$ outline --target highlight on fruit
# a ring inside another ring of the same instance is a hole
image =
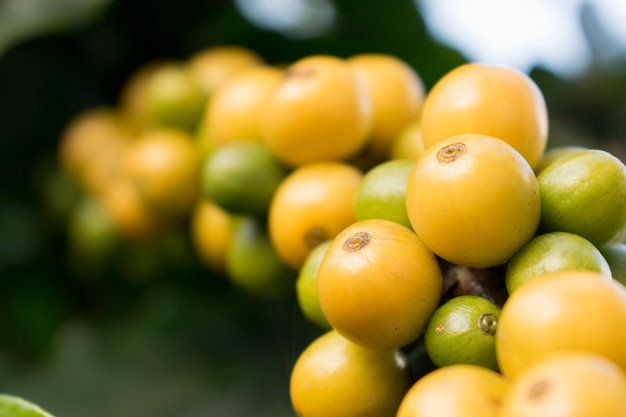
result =
[[[563,409],[558,401],[572,401],[573,415],[624,416],[626,389],[626,249],[626,165],[612,152],[575,145],[549,146],[548,110],[542,91],[530,77],[508,67],[471,63],[450,70],[427,90],[418,69],[394,55],[362,53],[347,58],[325,54],[305,56],[288,63],[271,63],[254,51],[238,46],[216,46],[184,60],[155,62],[128,75],[117,105],[86,109],[67,123],[59,141],[55,170],[74,197],[54,217],[68,238],[73,269],[87,277],[102,276],[135,250],[144,249],[150,266],[141,279],[150,279],[149,271],[175,266],[169,247],[186,248],[208,278],[222,280],[245,296],[269,302],[293,296],[295,310],[318,331],[293,360],[289,394],[298,417],[521,416],[546,415],[543,410]],[[24,403],[3,396],[0,407],[27,407]],[[544,380],[554,389],[532,396]],[[611,387],[599,394],[592,381]]]

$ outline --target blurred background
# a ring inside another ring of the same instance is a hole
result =
[[[66,231],[53,221],[51,210],[70,199],[47,175],[56,158],[59,138],[66,124],[80,112],[91,107],[117,104],[122,85],[137,67],[156,58],[184,59],[203,49],[219,45],[244,45],[271,63],[288,63],[311,54],[323,53],[344,57],[365,52],[393,53],[415,67],[428,89],[450,69],[470,60],[509,64],[531,75],[544,93],[551,118],[549,145],[576,144],[609,150],[624,161],[626,134],[626,5],[620,0],[474,0],[176,0],[0,0],[0,391],[29,398],[58,417],[293,416],[287,393],[290,370],[300,351],[321,331],[302,318],[294,296],[267,302],[246,295],[204,270],[195,259],[184,232],[146,251],[129,251],[117,269],[98,274],[83,273],[68,261]]]

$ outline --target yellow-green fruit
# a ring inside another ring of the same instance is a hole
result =
[[[460,265],[477,268],[497,266],[506,262],[533,237],[537,228],[541,211],[538,182],[530,165],[512,146],[500,139],[480,134],[451,136],[445,141],[427,149],[417,161],[408,179],[406,197],[408,215],[414,230],[422,240],[435,254],[448,261]]]
[[[406,190],[408,177],[416,161],[406,160],[390,160],[377,165],[365,173],[358,192],[355,205],[356,220],[377,219],[384,219],[394,221],[410,229],[412,228],[406,211]]]
[[[425,96],[425,89],[420,76],[410,65],[401,59],[392,55],[377,53],[364,53],[349,57],[347,61],[355,72],[367,91],[372,101],[373,113],[373,122],[369,142],[366,148],[364,157],[368,158],[375,164],[388,159],[393,142],[395,138],[405,126],[419,118]]]
[[[419,119],[405,126],[394,140],[390,152],[390,159],[410,159],[416,161],[424,151],[424,145],[421,130],[421,123]]]
[[[344,338],[335,331],[331,330],[314,340],[299,356],[292,370],[290,381],[290,397],[296,415],[300,417],[394,417],[403,397],[410,385],[410,378],[405,366],[404,358],[395,350],[374,351],[360,347]]]
[[[220,45],[218,46],[212,46],[195,52],[188,60],[189,69],[193,77],[205,93],[210,97],[219,86],[235,75],[249,68],[265,64],[264,59],[252,49],[239,45]]]
[[[571,154],[578,151],[586,149],[585,147],[579,146],[559,146],[561,147],[552,148],[546,151],[543,155],[539,162],[534,169],[535,173],[537,176],[549,165],[553,162],[560,158]]]
[[[317,287],[317,279],[319,267],[328,248],[332,240],[326,240],[313,248],[309,253],[299,272],[296,284],[297,300],[302,312],[306,318],[323,329],[332,329],[324,315],[319,302]]]
[[[536,236],[532,239],[508,262],[505,275],[505,282],[509,294],[529,279],[542,274],[562,270],[585,270],[598,272],[608,279],[611,279],[611,270],[607,261],[596,247],[586,239],[576,234],[565,232],[551,232]]]
[[[481,366],[465,364],[456,364],[435,369],[416,381],[404,397],[396,417],[428,417],[432,416],[443,417],[499,417],[500,403],[508,388],[508,381],[499,373]]]
[[[623,398],[626,393],[626,373],[614,363],[599,355],[573,350],[552,353],[532,364],[527,370],[511,381],[508,391],[502,399],[500,417],[535,417],[539,416],[570,417],[585,417],[589,416],[620,417],[626,415],[626,403]]]
[[[283,71],[273,67],[265,66],[253,66],[234,75],[216,89],[206,110],[205,118],[204,135],[217,146],[235,142],[262,142],[261,126],[264,119],[264,114],[270,97],[283,78]]]
[[[498,370],[495,348],[495,334],[497,330],[497,322],[501,311],[499,307],[483,297],[471,295],[461,295],[450,299],[439,307],[433,314],[430,319],[424,335],[424,340],[426,351],[434,364],[440,367],[456,364],[470,364],[480,366],[494,370]]]
[[[263,138],[268,147],[286,164],[293,167],[308,163],[327,160],[344,160],[355,155],[366,143],[371,130],[372,120],[372,111],[371,100],[346,61],[337,57],[322,55],[316,55],[300,59],[287,67],[284,78],[268,102],[263,129]]]
[[[336,236],[329,247],[318,272],[318,291],[319,301],[325,316],[334,329],[351,341],[367,348],[381,350],[403,347],[417,340],[423,333],[430,317],[440,302],[442,291],[442,272],[434,255],[411,230],[395,222],[382,219],[370,219],[353,223]]]
[[[283,296],[293,290],[296,278],[296,274],[281,260],[272,245],[265,228],[261,221],[252,217],[246,217],[237,222],[227,250],[225,265],[227,278],[239,288],[254,296],[272,298]]]
[[[538,177],[541,199],[541,219],[539,230],[543,232],[564,231],[578,234],[598,246],[621,238],[626,230],[626,167],[618,158],[606,151],[588,148],[560,158],[548,166]]]
[[[497,137],[505,141],[515,148],[528,162],[531,167],[535,166],[541,158],[547,144],[548,128],[548,112],[542,92],[531,78],[521,71],[506,66],[475,63],[468,63],[455,68],[443,76],[432,88],[427,95],[421,115],[423,139],[426,148],[446,140],[450,136],[461,134],[482,134]]]
[[[205,160],[202,166],[201,179],[201,186],[204,196],[230,212],[263,216],[267,213],[274,194],[287,174],[287,170],[265,145],[255,142],[234,142],[214,150]]]
[[[168,62],[154,70],[148,83],[147,90],[147,114],[152,123],[161,126],[184,129],[190,131],[195,129],[205,108],[207,97],[200,84],[193,77],[188,68],[181,63],[175,62]]]
[[[199,154],[191,136],[183,130],[167,129],[155,129],[144,134],[131,144],[125,155],[121,174],[132,182],[136,188],[139,196],[146,205],[155,212],[168,217],[179,217],[189,213],[196,199],[198,192],[198,177],[200,166]]]
[[[613,278],[626,286],[626,243],[622,242],[610,242],[599,247],[600,251],[609,264]]]

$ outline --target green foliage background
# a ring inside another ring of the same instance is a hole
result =
[[[462,54],[431,39],[411,0],[334,0],[340,18],[334,30],[315,39],[295,40],[257,28],[241,16],[232,2],[225,0],[83,0],[5,0],[0,5],[0,392],[24,396],[58,417],[293,416],[288,397],[288,375],[298,354],[320,331],[303,319],[293,298],[270,303],[245,296],[220,279],[205,272],[190,255],[188,243],[182,238],[175,260],[165,266],[152,264],[149,254],[133,253],[131,273],[107,272],[106,276],[81,277],[68,267],[63,231],[52,226],[42,205],[41,180],[55,154],[58,138],[65,124],[80,111],[92,106],[116,103],[120,87],[128,75],[142,63],[160,57],[185,58],[203,48],[221,44],[248,45],[272,63],[285,63],[317,52],[345,56],[363,52],[391,53],[407,61],[419,72],[428,89],[448,70],[466,61]],[[580,79],[565,81],[538,67],[531,74],[546,96],[551,117],[550,146],[567,143],[606,148],[623,159],[626,134],[626,66],[620,61],[608,63],[599,61]],[[592,46],[597,52],[607,45],[600,27],[594,23],[592,10],[582,17]]]

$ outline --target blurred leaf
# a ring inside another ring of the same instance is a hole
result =
[[[15,417],[53,417],[46,412],[37,405],[25,399],[15,396],[6,394],[2,394],[0,397],[0,415],[3,415]]]
[[[65,31],[79,27],[92,21],[102,13],[107,6],[115,0],[3,0],[0,4],[0,56],[12,46],[24,40],[46,34]]]

